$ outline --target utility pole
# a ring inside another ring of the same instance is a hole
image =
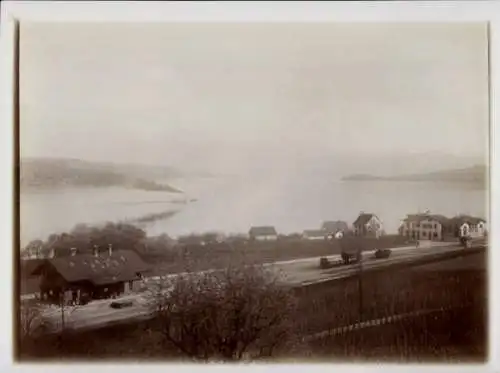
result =
[[[363,276],[362,251],[360,247],[358,255],[359,261],[358,280],[358,284],[359,304],[359,322],[363,322],[363,287],[362,274]]]

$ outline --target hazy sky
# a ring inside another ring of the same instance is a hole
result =
[[[485,24],[404,25],[400,24],[280,24],[213,25],[190,24],[22,24],[21,33],[21,156],[46,156],[163,164],[204,164],[212,162],[233,165],[256,159],[290,160],[299,155],[321,157],[336,153],[361,154],[440,151],[455,154],[485,154],[487,139],[488,105],[487,37]]]

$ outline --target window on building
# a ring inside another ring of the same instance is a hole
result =
[[[438,236],[437,232],[434,232],[433,235],[434,238],[438,238]]]
[[[422,236],[425,237],[427,237],[427,232],[423,231],[425,232],[422,232]]]

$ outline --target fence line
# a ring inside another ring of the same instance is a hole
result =
[[[446,312],[452,310],[470,307],[472,303],[458,306],[450,306],[431,309],[414,311],[406,313],[392,315],[381,318],[369,320],[345,326],[314,333],[301,338],[304,342],[311,341],[322,338],[332,336],[339,335],[366,328],[388,324],[405,319],[429,314],[439,312]]]

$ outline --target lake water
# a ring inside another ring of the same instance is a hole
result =
[[[139,218],[151,214],[176,210],[177,214],[172,217],[141,226],[151,235],[166,233],[172,236],[189,233],[214,230],[230,233],[247,232],[251,225],[274,225],[280,233],[300,232],[306,229],[319,228],[323,220],[346,220],[350,225],[361,211],[375,213],[381,218],[388,233],[396,232],[401,220],[408,213],[422,212],[427,209],[434,213],[449,215],[464,213],[487,217],[487,191],[463,187],[426,183],[386,182],[342,182],[337,179],[311,175],[294,176],[278,175],[262,177],[231,177],[169,180],[170,184],[185,190],[185,195],[115,188],[99,189],[76,189],[61,191],[25,192],[21,193],[21,244],[24,245],[34,238],[46,239],[49,234],[66,232],[79,223],[96,224],[105,222]],[[190,203],[175,203],[181,200],[197,199]]]

